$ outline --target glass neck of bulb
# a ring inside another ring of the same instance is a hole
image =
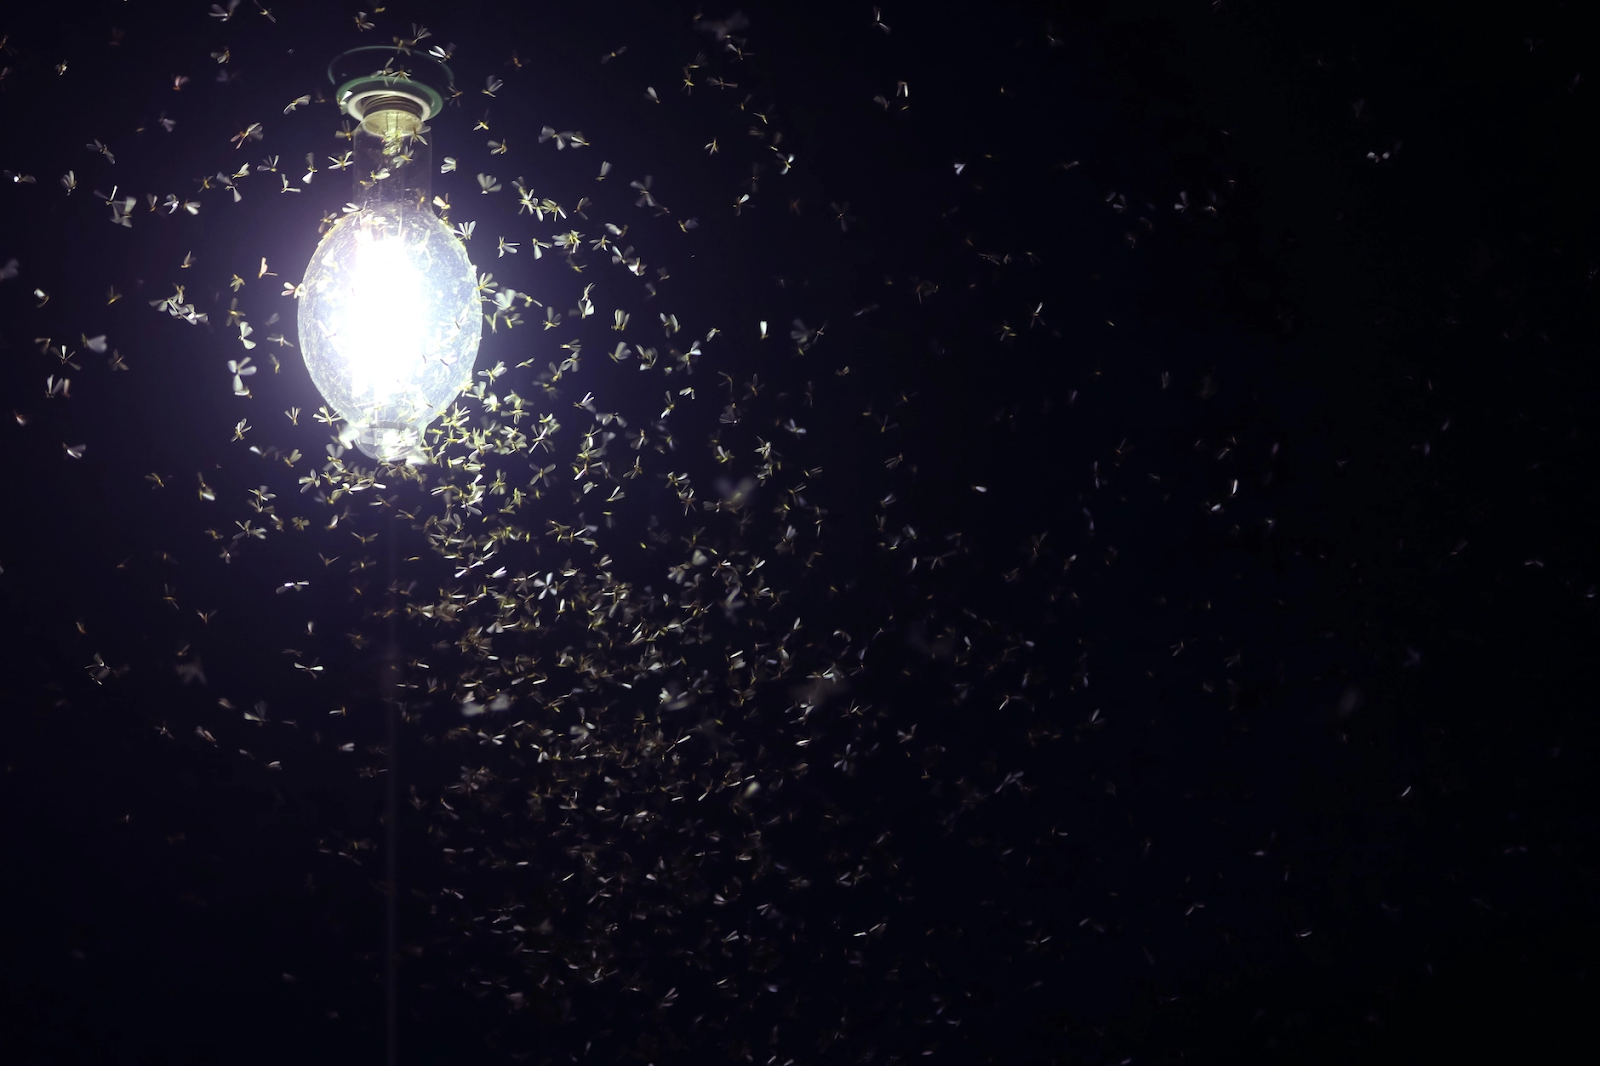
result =
[[[431,149],[428,142],[430,130],[416,102],[408,98],[396,96],[377,100],[367,108],[353,135],[354,202],[363,207],[383,203],[410,202],[424,207],[431,197]]]

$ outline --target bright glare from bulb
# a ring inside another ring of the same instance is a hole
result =
[[[406,201],[370,204],[342,218],[326,235],[309,262],[299,314],[300,347],[313,381],[329,405],[348,423],[354,442],[368,455],[390,462],[416,455],[423,430],[470,382],[481,334],[477,277],[463,244],[431,210]]]

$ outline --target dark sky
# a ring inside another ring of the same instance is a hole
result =
[[[1490,14],[1400,5],[1214,3],[907,5],[834,4],[392,4],[384,8],[246,1],[225,21],[199,3],[38,5],[0,15],[0,266],[0,387],[9,474],[0,542],[5,629],[0,739],[0,1062],[382,1062],[387,780],[398,783],[399,1062],[1087,1063],[1412,1061],[1465,1053],[1575,1059],[1595,1007],[1595,331],[1594,36],[1573,4],[1533,2]],[[335,453],[298,350],[293,285],[351,191],[326,62],[344,49],[399,40],[448,48],[459,95],[432,124],[433,188],[479,269],[526,296],[520,324],[484,329],[478,388],[430,464],[406,473]],[[387,647],[403,662],[397,770],[379,680]],[[237,397],[228,363],[249,355],[257,372]],[[195,323],[159,308],[180,284]]]

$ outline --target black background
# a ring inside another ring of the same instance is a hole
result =
[[[19,277],[0,283],[0,379],[8,476],[0,546],[5,613],[0,1062],[378,1061],[383,1047],[381,861],[343,862],[338,841],[381,838],[381,784],[335,745],[382,738],[362,662],[336,634],[373,624],[334,581],[275,596],[281,582],[320,577],[314,557],[275,538],[224,566],[205,528],[232,527],[263,464],[229,439],[235,421],[320,456],[319,403],[292,348],[236,399],[222,365],[242,351],[224,324],[232,273],[258,336],[294,326],[280,283],[296,281],[348,179],[325,169],[293,196],[256,173],[236,205],[195,178],[276,152],[291,176],[306,151],[337,152],[331,103],[280,113],[342,48],[387,41],[418,21],[451,43],[462,101],[434,123],[454,219],[479,218],[473,261],[520,287],[572,287],[553,255],[494,257],[495,238],[550,234],[513,214],[512,174],[567,206],[589,194],[650,261],[673,268],[656,299],[597,303],[723,328],[694,377],[701,420],[682,434],[700,485],[724,371],[763,374],[788,401],[770,427],[810,468],[833,530],[813,568],[784,570],[818,668],[832,629],[885,631],[844,700],[877,708],[876,724],[725,723],[731,747],[887,741],[886,753],[783,794],[767,854],[815,876],[778,950],[781,992],[720,997],[711,982],[754,966],[715,952],[717,916],[663,923],[639,959],[706,958],[706,986],[652,1011],[607,988],[545,996],[538,981],[560,954],[507,961],[437,911],[441,884],[461,884],[418,812],[402,833],[402,1061],[1105,1062],[1406,1060],[1467,1052],[1578,1059],[1594,1007],[1594,350],[1593,35],[1572,4],[1439,14],[1420,6],[1225,3],[885,5],[879,30],[869,5],[745,5],[748,59],[731,57],[683,4],[392,4],[361,34],[344,6],[283,4],[214,21],[200,4],[80,4],[6,11],[1,161],[38,180],[0,188],[0,261],[18,258]],[[696,527],[656,475],[617,510],[617,566],[644,585],[678,559],[626,548],[652,519],[677,537]],[[460,770],[445,700],[401,743],[405,786],[434,797]],[[46,400],[37,338],[108,334],[132,370],[83,352],[70,400]],[[591,350],[562,411],[588,391],[651,419],[663,388]],[[946,566],[909,571],[874,525],[879,512],[961,552]],[[196,217],[136,209],[132,230],[110,225],[95,188],[200,198]],[[521,901],[577,923],[561,950],[580,953],[590,900],[551,875]],[[479,365],[550,360],[565,332],[487,334]],[[307,683],[279,649],[312,616],[329,676]],[[293,732],[216,725],[218,696],[298,718]],[[183,279],[210,324],[193,328],[148,307]],[[679,92],[680,68],[698,52],[739,90]],[[967,676],[930,648],[944,625],[978,637]],[[1047,677],[1020,718],[997,709],[1028,664]],[[207,686],[181,686],[170,665],[181,643],[204,660]],[[670,217],[635,208],[626,183],[648,173]],[[827,328],[807,353],[783,350],[793,318]],[[536,136],[547,123],[592,142],[560,153]],[[95,652],[128,673],[97,686],[84,668]],[[850,934],[880,922],[889,930],[853,960]],[[786,176],[772,166],[771,129],[797,158]],[[749,205],[731,210],[754,161],[765,167]],[[238,151],[227,138],[256,120],[267,137]],[[874,871],[865,889],[837,887],[859,859]],[[1027,538],[1049,530],[1044,560],[1027,565]],[[213,81],[224,42],[238,80]],[[580,282],[621,273],[597,256]],[[804,439],[776,428],[804,410]],[[224,502],[196,498],[197,471]],[[481,197],[479,170],[507,186]]]

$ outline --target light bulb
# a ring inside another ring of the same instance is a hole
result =
[[[310,261],[299,311],[300,347],[312,379],[326,401],[347,422],[361,451],[381,460],[395,461],[415,452],[427,425],[469,384],[482,332],[476,273],[461,241],[429,208],[408,200],[371,203],[345,216],[326,234]]]
[[[381,461],[417,460],[425,428],[470,383],[482,331],[477,275],[461,240],[429,207],[431,166],[427,119],[440,110],[444,97],[425,80],[397,67],[407,54],[381,45],[348,51],[328,66],[344,110],[359,122],[351,133],[356,209],[345,214],[323,237],[308,265],[298,314],[301,351],[312,380],[330,407],[346,422],[345,439]],[[380,53],[386,60],[381,69],[362,74]],[[445,85],[453,80],[448,68],[436,63]]]

